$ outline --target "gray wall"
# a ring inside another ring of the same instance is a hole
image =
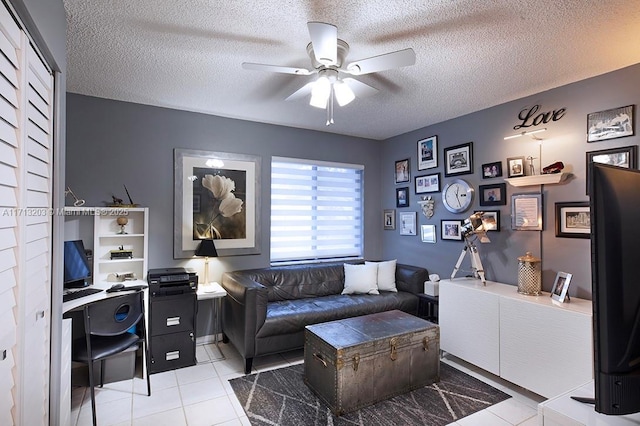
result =
[[[365,257],[369,259],[381,258],[381,232],[379,224],[380,188],[379,166],[382,142],[312,131],[218,117],[214,116],[90,97],[68,93],[67,173],[66,182],[78,196],[85,199],[87,206],[102,206],[111,201],[112,194],[127,200],[123,185],[127,186],[134,202],[150,208],[149,245],[149,268],[184,266],[195,269],[201,275],[203,270],[203,259],[187,260],[173,258],[173,202],[174,198],[173,149],[178,148],[258,155],[262,158],[261,194],[262,202],[260,215],[262,232],[261,255],[221,257],[211,261],[210,279],[219,280],[223,271],[269,266],[270,188],[270,164],[272,156],[280,156],[361,164],[365,165]]]
[[[530,186],[517,188],[507,185],[508,205],[484,209],[501,209],[501,232],[490,232],[491,243],[478,245],[487,279],[516,285],[518,280],[518,258],[530,250],[534,256],[542,258],[543,290],[550,291],[558,270],[574,274],[570,290],[572,296],[591,299],[590,242],[586,239],[560,238],[555,237],[555,202],[588,201],[586,194],[586,152],[638,144],[638,136],[634,136],[592,143],[586,143],[587,113],[639,103],[640,95],[640,64],[618,71],[575,83],[404,134],[385,141],[382,152],[382,171],[383,209],[395,208],[395,187],[411,186],[410,206],[396,211],[421,211],[414,190],[414,176],[442,172],[442,187],[455,178],[444,178],[443,148],[473,141],[475,174],[457,176],[469,181],[476,190],[472,209],[462,214],[450,214],[442,204],[441,194],[435,194],[436,205],[434,217],[429,220],[419,212],[419,224],[436,224],[438,231],[437,244],[422,243],[419,236],[400,236],[398,231],[383,231],[384,258],[398,258],[400,262],[424,266],[446,279],[450,276],[463,247],[463,242],[440,241],[440,220],[445,219],[464,219],[474,210],[480,210],[477,191],[479,185],[504,182],[503,178],[483,179],[480,171],[483,163],[502,161],[506,178],[506,158],[516,156],[538,156],[538,142],[528,136],[507,140],[503,137],[520,132],[512,129],[519,122],[518,115],[521,110],[539,103],[541,112],[566,108],[565,116],[561,120],[535,126],[526,130],[546,127],[548,131],[535,135],[543,138],[542,167],[561,160],[573,176],[560,185]],[[510,200],[511,194],[542,192],[544,208],[543,215],[544,231],[511,231]],[[417,141],[433,135],[438,135],[439,151],[438,168],[417,171]],[[411,158],[411,185],[395,185],[393,179],[394,161]],[[470,265],[468,255],[463,266],[468,270]]]

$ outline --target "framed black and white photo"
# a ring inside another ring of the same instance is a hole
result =
[[[462,236],[461,232],[462,222],[461,220],[441,220],[441,240],[447,240],[462,241]]]
[[[525,174],[525,156],[520,156],[518,157],[513,157],[507,158],[507,162],[508,178],[524,176]]]
[[[410,172],[409,159],[400,160],[395,162],[395,167],[394,171],[395,181],[396,184],[410,182]]]
[[[385,209],[383,212],[383,229],[386,230],[394,230],[396,229],[395,220],[395,210],[393,209]]]
[[[400,235],[416,235],[417,225],[417,212],[400,212],[399,215],[400,231]]]
[[[467,143],[447,148],[444,149],[445,173],[445,177],[466,174],[473,174],[473,142],[469,142]]]
[[[511,204],[512,228],[514,230],[531,231],[543,231],[542,202],[542,193],[531,193],[529,194],[520,194],[512,195]]]
[[[474,213],[482,213],[482,220],[486,231],[499,232],[501,227],[500,220],[500,210],[482,210],[480,211],[474,211]]]
[[[588,129],[587,136],[587,142],[595,142],[634,135],[634,105],[628,105],[628,106],[616,108],[599,112],[591,113],[587,115],[587,125]]]
[[[174,259],[192,258],[196,248],[202,239],[216,239],[215,245],[219,256],[259,254],[261,246],[259,221],[260,213],[260,176],[261,157],[251,155],[179,149],[174,149]]]
[[[491,178],[500,177],[503,175],[502,166],[502,161],[497,161],[499,162],[487,163],[482,165],[482,175],[483,179],[487,179]]]
[[[482,185],[479,186],[479,190],[480,206],[489,206],[506,205],[506,183],[498,183],[500,184]]]
[[[440,173],[436,173],[431,175],[419,176],[415,177],[415,193],[418,194],[426,193],[441,192],[440,181]]]
[[[555,204],[555,225],[556,237],[573,238],[590,238],[590,210],[588,202],[559,202]]]
[[[558,272],[555,279],[552,289],[551,294],[552,299],[562,303],[569,300],[568,291],[570,283],[572,278],[572,274],[563,272]]]
[[[418,169],[419,170],[423,170],[437,167],[437,136],[433,136],[417,141]]]
[[[625,168],[636,169],[637,167],[638,149],[637,145],[630,146],[586,152],[586,169],[587,173],[586,194],[589,195],[589,190],[591,178],[589,172],[589,165],[593,162],[612,165]]]
[[[434,225],[421,225],[421,241],[427,243],[436,243],[436,226]]]
[[[409,206],[409,188],[407,187],[403,187],[401,188],[396,188],[396,207],[400,208]]]

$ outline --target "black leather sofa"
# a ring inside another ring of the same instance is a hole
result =
[[[397,309],[413,314],[417,313],[418,299],[416,294],[423,292],[424,282],[428,280],[428,271],[424,268],[401,264],[397,264],[395,273],[397,292],[381,291],[379,295],[369,294],[341,295],[344,285],[344,263],[283,266],[223,273],[222,284],[228,294],[223,300],[222,319],[223,342],[232,342],[245,360],[245,375],[250,373],[254,357],[298,349],[304,347],[304,326],[312,324]]]

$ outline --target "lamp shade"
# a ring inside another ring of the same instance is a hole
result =
[[[212,239],[203,239],[200,243],[196,249],[194,254],[197,256],[210,257],[218,257],[214,242]]]

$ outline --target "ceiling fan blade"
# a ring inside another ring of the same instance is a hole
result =
[[[345,78],[341,80],[350,87],[357,98],[362,98],[370,96],[376,94],[379,90],[375,88],[358,80],[351,78]]]
[[[352,62],[348,65],[344,71],[353,75],[362,75],[401,67],[414,65],[416,59],[415,52],[410,48],[401,50]]]
[[[285,100],[289,101],[290,100],[296,100],[302,98],[311,94],[313,86],[315,82],[309,82],[296,91],[285,99]]]
[[[307,24],[316,60],[324,65],[335,65],[337,62],[337,27],[330,24],[319,22],[308,22]]]
[[[245,62],[241,64],[243,68],[249,70],[263,71],[281,73],[299,75],[309,75],[315,72],[303,68],[287,67],[283,66],[252,63]]]

